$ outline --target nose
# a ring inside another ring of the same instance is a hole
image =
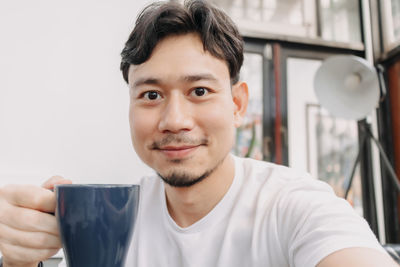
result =
[[[160,132],[167,133],[178,133],[182,131],[189,131],[193,129],[194,125],[191,109],[191,103],[182,96],[178,94],[174,95],[171,95],[169,99],[165,102],[165,106],[162,112],[158,127]]]

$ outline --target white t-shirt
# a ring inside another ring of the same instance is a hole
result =
[[[252,267],[315,266],[326,256],[340,249],[351,247],[365,247],[377,249],[384,252],[365,220],[354,212],[353,208],[344,199],[338,198],[327,184],[312,178],[307,174],[297,172],[289,168],[265,162],[235,157],[235,178],[228,192],[210,213],[192,225],[186,228],[179,227],[169,215],[166,204],[163,181],[157,177],[148,177],[141,182],[141,201],[133,239],[125,267],[158,267],[162,266],[179,267]]]
[[[255,160],[235,157],[235,176],[229,191],[210,213],[192,225],[186,228],[179,227],[170,216],[167,209],[163,181],[158,177],[147,177],[142,180],[139,212],[131,245],[125,267],[256,267],[315,266],[326,256],[340,249],[351,247],[366,247],[384,251],[370,229],[366,221],[355,212],[348,202],[336,196],[330,186],[303,173],[299,173],[290,168]]]

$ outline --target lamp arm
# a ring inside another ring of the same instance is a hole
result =
[[[360,148],[359,146],[357,156],[353,164],[352,170],[350,175],[344,182],[343,186],[345,190],[344,199],[347,199],[350,189],[351,189],[353,180],[357,166],[360,160],[361,151],[365,143],[365,135],[363,135],[363,138],[360,143]]]
[[[385,71],[384,67],[380,64],[377,64],[376,67],[376,71],[377,69],[380,91],[380,102],[383,102],[387,94],[386,86],[385,82],[384,75],[383,75]]]
[[[380,143],[373,135],[370,131],[369,129],[366,129],[367,134],[369,135],[374,142],[378,148],[381,156],[386,167],[389,172],[391,178],[398,192],[400,193],[400,183],[392,166],[387,156]]]

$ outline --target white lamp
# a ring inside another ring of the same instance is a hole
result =
[[[333,56],[325,60],[316,73],[314,81],[314,87],[316,95],[321,105],[329,111],[333,116],[348,119],[360,120],[366,118],[377,105],[380,97],[379,82],[376,70],[365,60],[359,57],[344,55]]]
[[[314,78],[314,89],[317,97],[322,107],[326,108],[333,116],[346,119],[355,120],[360,120],[366,118],[376,107],[380,98],[380,82],[375,68],[365,60],[359,57],[347,55],[340,55],[330,57],[324,61],[317,71]],[[389,176],[398,192],[400,192],[400,183],[390,162],[380,143],[373,135],[368,127],[360,129],[366,133],[366,137],[372,139],[378,148],[384,164],[389,172]],[[352,183],[356,167],[360,159],[361,148],[367,140],[364,138],[360,145],[358,154],[353,166],[346,188],[345,198],[347,198],[348,193]],[[384,86],[384,82],[381,79],[381,85]],[[382,92],[387,91],[382,87]],[[384,76],[378,76],[382,79]]]

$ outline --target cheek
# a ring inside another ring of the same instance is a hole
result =
[[[204,128],[205,126],[211,134],[211,132],[217,135],[223,135],[227,137],[233,134],[235,129],[234,124],[234,116],[233,105],[228,99],[224,102],[219,104],[213,104],[212,106],[204,108],[202,114]]]
[[[145,137],[150,135],[155,124],[153,120],[154,116],[148,112],[143,111],[139,109],[136,109],[131,107],[129,113],[129,120],[131,132],[132,141],[135,148],[136,149],[140,149],[137,144],[145,144]]]

